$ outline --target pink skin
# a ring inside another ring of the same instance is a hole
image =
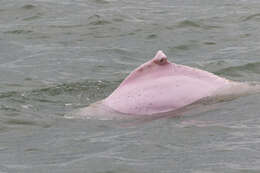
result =
[[[182,65],[175,64],[168,61],[166,56],[162,51],[158,51],[155,57],[151,60],[143,64],[132,72],[130,74],[111,95],[102,101],[105,106],[117,112],[126,114],[141,115],[146,115],[155,114],[173,111],[188,105],[203,98],[213,96],[217,94],[217,91],[228,88],[232,84],[236,83],[217,76],[211,73],[201,70]]]
[[[256,83],[241,83],[228,80],[217,76],[209,72],[186,66],[168,62],[166,55],[162,51],[158,51],[155,57],[151,60],[143,64],[132,72],[128,76],[110,96],[102,100],[92,104],[87,107],[78,109],[64,116],[68,118],[98,119],[100,120],[118,119],[133,117],[128,115],[142,115],[140,117],[149,117],[174,116],[183,111],[188,111],[196,107],[193,106],[200,105],[201,100],[217,102],[219,100],[228,100],[236,98],[240,96],[256,93],[260,93],[260,86]]]

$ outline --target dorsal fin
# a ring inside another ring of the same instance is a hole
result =
[[[158,50],[154,58],[138,67],[131,72],[120,85],[119,87],[123,86],[124,85],[129,82],[133,81],[135,78],[140,76],[140,72],[143,71],[144,67],[149,66],[151,66],[149,65],[155,63],[157,64],[160,63],[160,60],[166,60],[165,63],[167,60],[167,56],[162,52],[164,51]],[[156,63],[157,61],[158,63]]]

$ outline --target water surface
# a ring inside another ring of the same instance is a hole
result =
[[[253,173],[260,172],[260,126],[259,109],[260,99],[259,95],[253,95],[213,105],[213,109],[176,118],[165,118],[144,122],[105,121],[99,120],[69,120],[64,118],[64,114],[77,108],[82,107],[108,96],[132,69],[153,57],[157,50],[164,50],[170,61],[200,68],[230,79],[240,81],[260,81],[260,62],[259,58],[260,46],[260,15],[259,11],[260,5],[259,0],[222,0],[216,1],[202,0],[174,1],[164,0],[159,2],[152,0],[141,1],[109,0],[1,0],[0,5],[0,167],[0,173],[56,172],[55,173],[73,172],[122,173],[158,172],[167,173],[177,172],[188,173],[216,173],[220,172],[237,173]]]

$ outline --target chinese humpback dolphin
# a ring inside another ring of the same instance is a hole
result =
[[[68,117],[92,118],[97,116],[101,116],[104,118],[108,117],[129,116],[133,115],[140,116],[148,116],[161,115],[174,112],[201,100],[211,100],[208,98],[215,98],[231,96],[235,96],[235,97],[260,91],[259,85],[254,85],[247,83],[242,83],[229,80],[218,76],[212,73],[202,70],[183,65],[172,63],[168,61],[166,56],[162,51],[158,51],[154,58],[138,67],[127,76],[118,87],[105,99],[73,112]]]

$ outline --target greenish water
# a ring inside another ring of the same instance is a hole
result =
[[[146,122],[87,120],[65,119],[64,114],[78,108],[82,107],[108,96],[131,70],[153,57],[157,50],[161,49],[167,54],[170,61],[203,69],[233,80],[242,81],[260,81],[260,33],[260,2],[256,0],[223,0],[215,1],[203,0],[189,1],[172,0],[155,1],[95,0],[1,0],[0,5],[0,165],[0,173],[57,172],[74,172],[119,173],[123,172],[202,173],[217,173],[221,172],[236,173],[253,173],[260,172],[260,138],[259,95],[246,96],[232,101],[219,103],[204,112],[176,118],[163,118]]]

